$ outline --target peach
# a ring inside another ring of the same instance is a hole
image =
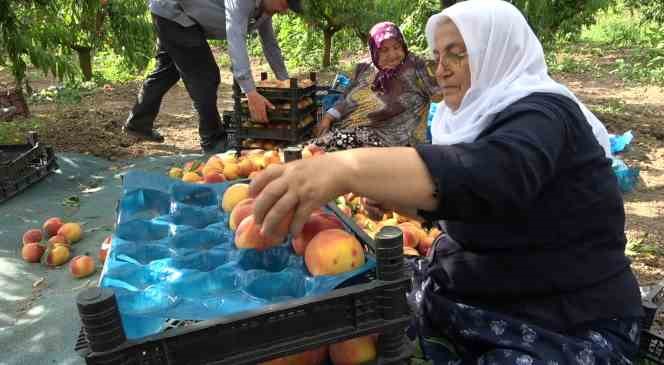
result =
[[[224,164],[221,159],[215,156],[212,156],[205,165],[202,170],[202,174],[205,175],[209,173],[212,173],[223,174]]]
[[[174,167],[169,170],[168,176],[174,179],[182,179],[183,175],[183,170],[182,168]]]
[[[227,152],[220,154],[216,155],[216,157],[220,158],[224,164],[229,163],[237,163],[237,157],[235,151],[227,151]]]
[[[45,263],[50,266],[59,266],[65,263],[69,260],[70,255],[70,251],[68,247],[63,245],[56,245],[46,251],[46,256]]]
[[[72,275],[77,278],[81,278],[86,277],[94,273],[96,264],[93,258],[89,256],[85,255],[80,255],[75,257],[70,261],[69,266],[69,270]]]
[[[418,247],[418,251],[419,251],[421,255],[426,256],[433,245],[435,238],[430,236],[427,236],[426,238],[421,241]]]
[[[255,171],[256,169],[253,163],[250,159],[244,159],[239,162],[238,166],[239,170],[239,175],[242,177],[248,177],[251,173]]]
[[[325,154],[325,150],[322,148],[314,144],[311,144],[307,146],[302,150],[302,157],[303,159],[313,157],[319,155]]]
[[[21,251],[22,258],[27,262],[35,263],[40,261],[45,251],[45,247],[38,243],[34,242],[29,242],[24,244]]]
[[[305,251],[306,247],[314,236],[315,236],[320,232],[329,229],[343,229],[343,224],[333,215],[328,213],[324,213],[313,213],[303,227],[302,231],[292,240],[292,245],[295,252],[298,256],[303,256]]]
[[[225,191],[222,200],[222,209],[226,212],[231,212],[235,205],[241,201],[245,199],[249,198],[249,185],[245,183],[239,183],[231,186]]]
[[[348,272],[357,269],[365,263],[364,249],[355,236],[341,229],[329,229],[320,232],[310,241],[305,250],[305,263],[309,271],[313,276],[332,275]]]
[[[207,172],[209,173],[205,174],[203,179],[204,183],[210,184],[215,183],[221,183],[226,181],[225,175],[214,172]]]
[[[236,230],[238,226],[245,218],[253,213],[253,206],[254,198],[248,198],[241,201],[235,205],[231,212],[229,219],[229,226],[232,231]]]
[[[108,235],[102,243],[98,256],[99,261],[103,264],[105,261],[108,254],[108,250],[111,248],[112,240],[112,236]]]
[[[418,250],[412,247],[407,246],[403,246],[403,251],[406,256],[420,256],[420,254]]]
[[[22,240],[23,244],[32,243],[38,243],[42,241],[43,237],[42,231],[38,229],[30,229],[24,233],[22,237]]]
[[[240,168],[238,164],[233,162],[226,162],[224,166],[223,173],[225,176],[227,180],[234,180],[239,178],[240,176]]]
[[[59,217],[53,217],[48,219],[44,222],[43,227],[42,227],[47,236],[47,237],[51,237],[57,234],[57,233],[60,228],[64,223]]]
[[[327,358],[328,350],[328,346],[324,346],[319,348],[296,354],[260,363],[259,365],[320,365],[324,364]]]
[[[62,235],[66,237],[68,242],[71,244],[75,243],[81,240],[83,236],[83,231],[81,225],[78,223],[66,223],[58,230],[57,234]]]
[[[189,172],[184,173],[182,180],[185,182],[192,183],[196,183],[202,181],[203,181],[203,179],[198,173],[189,171]]]
[[[256,170],[261,170],[266,168],[267,166],[266,160],[262,154],[260,155],[252,155],[248,157],[252,162],[253,165],[255,166]]]
[[[436,238],[443,232],[440,229],[436,228],[430,228],[428,235],[431,237]]]
[[[265,160],[266,166],[268,166],[272,164],[281,164],[282,162],[280,155],[278,151],[266,151],[263,156]]]
[[[200,161],[194,160],[193,161],[189,161],[184,164],[183,169],[184,173],[191,172],[198,172],[203,167]]]
[[[237,228],[235,235],[235,243],[237,248],[244,249],[252,248],[258,250],[265,250],[281,243],[286,238],[293,214],[292,213],[284,219],[279,226],[276,234],[268,237],[264,236],[260,233],[260,227],[255,222],[253,214],[243,219]]]
[[[398,227],[402,230],[403,234],[403,242],[404,246],[412,247],[414,248],[418,246],[420,242],[420,234],[416,231],[420,230],[415,226],[409,223],[405,222],[398,225]]]
[[[340,208],[341,212],[350,217],[351,215],[352,217],[352,211],[349,206],[344,206]]]
[[[365,336],[348,340],[330,345],[330,358],[334,365],[354,365],[369,362],[375,360],[377,356],[375,336]]]
[[[48,242],[51,246],[60,245],[70,246],[70,243],[66,236],[65,236],[61,234],[56,234],[55,236],[51,237],[48,241]]]

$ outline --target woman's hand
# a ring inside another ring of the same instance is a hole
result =
[[[316,137],[319,137],[328,131],[329,131],[330,127],[334,120],[333,117],[328,114],[325,114],[322,119],[318,122],[314,128],[313,132]]]
[[[362,198],[362,205],[366,213],[369,218],[375,221],[380,221],[388,209],[381,204],[377,201],[367,198]]]
[[[294,235],[299,233],[313,211],[319,208],[340,195],[346,193],[344,178],[348,174],[343,171],[345,165],[339,162],[333,154],[327,154],[304,160],[300,160],[281,165],[271,165],[257,176],[251,183],[251,195],[256,198],[254,209],[254,217],[257,224],[261,225],[261,234],[268,236],[275,234],[277,227],[289,214],[294,213],[290,231]]]

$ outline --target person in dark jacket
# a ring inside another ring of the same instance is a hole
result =
[[[418,318],[416,327],[426,354],[437,364],[631,364],[637,350],[642,312],[638,285],[625,252],[625,214],[621,193],[611,169],[608,138],[603,125],[568,89],[549,78],[542,47],[519,10],[503,0],[471,0],[458,3],[431,18],[427,26],[428,39],[438,61],[436,76],[445,96],[432,125],[433,144],[414,147],[366,148],[336,152],[268,168],[252,180],[251,193],[256,197],[254,215],[264,235],[272,235],[283,219],[292,214],[291,233],[298,233],[312,211],[341,194],[353,192],[410,215],[417,213],[424,218],[443,221],[446,234],[438,238],[428,257],[420,261],[414,303]]]
[[[252,119],[263,122],[267,120],[266,108],[274,108],[269,101],[257,92],[252,75],[247,50],[247,35],[256,30],[260,37],[264,53],[278,80],[288,80],[288,73],[272,26],[272,15],[290,10],[301,12],[300,0],[150,0],[149,5],[158,40],[157,67],[146,79],[123,129],[127,133],[139,138],[155,142],[163,142],[164,138],[154,129],[154,121],[159,111],[162,98],[178,80],[182,79],[199,115],[199,131],[201,147],[205,153],[224,149],[226,134],[217,109],[217,91],[220,81],[219,70],[206,39],[227,39],[234,78],[247,96]]]

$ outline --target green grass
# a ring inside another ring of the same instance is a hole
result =
[[[646,233],[640,237],[631,239],[628,239],[625,252],[628,256],[647,255],[651,255],[660,256],[664,255],[664,249],[654,244],[648,243],[648,234]]]
[[[0,122],[0,144],[19,144],[26,143],[27,132],[34,130],[38,131],[41,125],[41,121],[32,117],[30,118],[17,118],[14,120],[6,122]]]
[[[626,82],[641,84],[655,84],[664,85],[664,25],[644,21],[637,12],[634,12],[619,4],[598,14],[596,23],[583,29],[578,39],[572,42],[559,40],[548,57],[549,65],[552,72],[573,73],[589,73],[596,77],[616,77]]]

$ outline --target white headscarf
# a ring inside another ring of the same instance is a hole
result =
[[[433,143],[445,145],[474,141],[477,137],[491,122],[494,116],[516,101],[533,93],[540,92],[559,94],[576,101],[592,128],[594,134],[606,153],[607,157],[611,157],[609,137],[606,128],[589,109],[579,101],[569,89],[553,80],[549,77],[542,46],[519,10],[512,5],[502,0],[469,0],[458,3],[431,17],[427,22],[426,31],[429,48],[434,49],[435,45],[434,36],[439,24],[447,17],[455,24],[464,40],[468,52],[471,76],[471,87],[466,93],[458,110],[453,111],[445,105],[444,101],[440,103],[432,123],[432,131]]]

